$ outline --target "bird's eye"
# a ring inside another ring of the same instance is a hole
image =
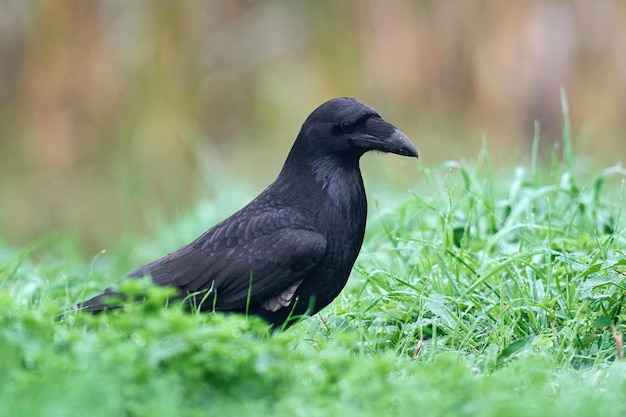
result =
[[[354,124],[349,122],[344,122],[340,124],[341,130],[345,133],[350,133],[354,131]]]

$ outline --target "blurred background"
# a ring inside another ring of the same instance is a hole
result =
[[[505,2],[497,0],[418,1],[402,0],[288,1],[219,0],[211,1],[168,1],[1,0],[0,6],[0,240],[19,246],[53,230],[78,234],[88,254],[113,244],[120,235],[149,231],[155,213],[171,220],[202,199],[211,199],[245,183],[250,198],[275,178],[304,118],[318,105],[332,97],[351,96],[368,103],[412,138],[420,153],[420,165],[432,166],[449,159],[474,159],[485,141],[496,169],[505,169],[528,160],[536,120],[540,123],[543,151],[559,143],[562,123],[560,93],[562,87],[568,95],[575,151],[598,164],[615,164],[624,158],[626,122],[626,2],[622,0]],[[382,177],[387,187],[412,188],[420,176],[413,161],[369,155],[362,163],[368,183]]]

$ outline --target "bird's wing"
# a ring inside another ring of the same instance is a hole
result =
[[[156,284],[178,287],[186,293],[193,293],[211,290],[215,298],[212,303],[217,309],[233,309],[245,307],[247,301],[264,303],[267,309],[275,309],[288,304],[301,281],[319,262],[326,250],[326,238],[306,221],[306,217],[287,209],[277,210],[243,210],[215,226],[190,244],[132,273],[131,277],[150,275]]]

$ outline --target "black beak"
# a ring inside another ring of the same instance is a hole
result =
[[[418,153],[415,147],[407,136],[400,131],[396,129],[391,135],[385,138],[381,138],[370,135],[363,135],[352,138],[353,145],[359,148],[397,154],[400,155],[418,158]]]

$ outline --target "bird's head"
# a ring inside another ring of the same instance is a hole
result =
[[[372,108],[352,98],[337,98],[325,102],[312,112],[304,123],[294,146],[294,150],[299,148],[309,155],[316,156],[330,155],[334,156],[358,158],[368,151],[379,151],[418,158],[417,150],[408,138],[400,131],[391,124],[381,118],[379,114]]]

